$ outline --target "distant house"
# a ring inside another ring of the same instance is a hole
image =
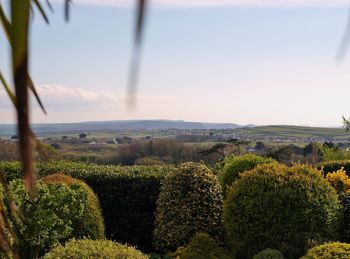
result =
[[[87,133],[83,133],[79,134],[79,139],[86,139],[87,137]]]
[[[17,135],[13,135],[12,137],[11,135],[11,140],[18,140],[19,138],[19,136]]]

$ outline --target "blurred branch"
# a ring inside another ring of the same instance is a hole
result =
[[[137,8],[136,23],[135,33],[134,40],[134,48],[132,56],[129,74],[128,89],[128,98],[127,102],[129,107],[134,109],[135,105],[135,94],[137,89],[140,64],[141,54],[141,50],[143,37],[143,33],[145,25],[146,8],[147,4],[147,0],[138,0]]]
[[[336,55],[336,59],[338,62],[342,62],[344,59],[347,53],[349,47],[350,41],[350,6],[349,8],[347,20],[345,31],[341,41]]]

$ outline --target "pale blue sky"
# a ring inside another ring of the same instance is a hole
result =
[[[31,41],[31,70],[49,114],[44,116],[34,103],[32,122],[64,122],[94,120],[144,119],[181,119],[193,121],[265,124],[283,124],[329,126],[341,125],[341,115],[350,116],[350,54],[340,66],[335,61],[335,55],[345,27],[348,10],[347,1],[327,1],[231,0],[214,1],[210,0],[187,1],[175,0],[154,0],[148,16],[139,86],[137,109],[133,111],[128,110],[125,101],[128,72],[132,43],[134,11],[130,5],[110,0],[99,1],[85,0],[85,4],[76,3],[73,7],[71,21],[67,25],[63,20],[62,5],[54,4],[55,13],[50,14],[51,25],[46,26],[37,12],[34,18]],[[13,111],[2,90],[0,90],[0,122],[13,122]],[[8,74],[8,49],[3,34],[0,34],[0,68]]]

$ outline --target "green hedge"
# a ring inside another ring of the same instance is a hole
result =
[[[93,190],[99,198],[100,203],[105,221],[106,231],[107,238],[123,243],[127,243],[133,245],[146,252],[153,251],[152,244],[154,224],[154,214],[160,187],[160,181],[170,172],[175,171],[175,167],[169,166],[100,166],[92,164],[77,163],[61,161],[62,162],[40,163],[36,165],[39,177],[45,176],[56,173],[62,173],[85,181]],[[12,179],[21,177],[21,166],[17,163],[0,162],[0,168],[5,172],[7,179]]]
[[[85,239],[81,240],[72,240],[66,243],[65,246],[59,246],[55,248],[50,252],[46,254],[43,258],[46,259],[66,259],[79,258],[102,259],[112,258],[119,259],[148,259],[149,257],[143,254],[139,251],[132,247],[106,240],[92,240]]]
[[[313,248],[309,250],[305,256],[301,257],[301,259],[345,259],[350,257],[350,244],[335,242],[333,243],[329,243],[318,246]]]
[[[346,174],[350,176],[350,160],[343,160],[341,161],[333,161],[323,162],[318,165],[319,169],[323,168],[324,174],[327,175],[328,173],[337,171],[341,169],[342,167],[348,173]]]

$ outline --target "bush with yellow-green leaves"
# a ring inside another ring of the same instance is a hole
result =
[[[179,170],[171,174],[163,180],[160,191],[159,197],[157,203],[155,224],[154,237],[154,244],[156,249],[160,251],[173,251],[178,247],[182,246],[188,243],[195,234],[200,231],[206,232],[216,240],[220,240],[223,235],[223,220],[222,216],[223,204],[223,200],[221,187],[215,175],[204,164],[190,163],[186,163],[180,166]]]
[[[333,242],[335,243],[329,243],[318,246],[315,247],[309,250],[305,256],[301,257],[301,259],[343,259],[350,258],[350,244],[337,242]]]
[[[148,259],[149,257],[133,247],[128,246],[117,243],[112,241],[104,240],[91,240],[87,239],[79,240],[75,240],[73,239],[65,244],[64,246],[60,245],[55,248],[44,256],[43,259],[67,259],[78,258],[101,259]]]

